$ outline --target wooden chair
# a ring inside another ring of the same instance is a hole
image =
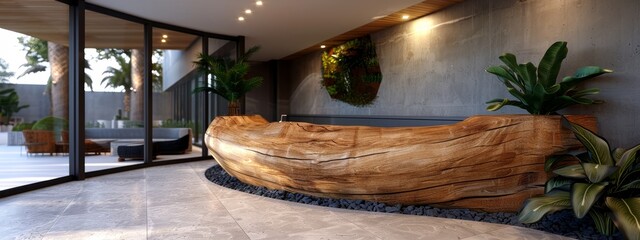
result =
[[[56,153],[55,136],[54,131],[44,130],[23,130],[23,134],[25,141],[25,145],[27,150],[27,154],[34,153],[49,153],[49,155],[53,155],[53,153]]]

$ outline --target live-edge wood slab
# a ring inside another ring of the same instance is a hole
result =
[[[487,211],[517,211],[525,199],[542,193],[547,176],[543,169],[544,160],[547,156],[579,148],[580,144],[570,131],[560,125],[560,116],[507,115],[474,116],[453,125],[414,127],[380,127],[321,125],[299,122],[268,122],[260,116],[228,116],[215,118],[206,131],[205,143],[216,160],[228,173],[249,184],[325,197],[371,200],[388,203],[421,204],[451,208],[468,208]],[[570,116],[570,120],[591,129],[596,130],[596,119],[590,116]]]

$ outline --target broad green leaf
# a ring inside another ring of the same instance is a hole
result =
[[[516,72],[518,67],[518,65],[517,60],[515,55],[510,53],[506,53],[499,57],[499,58],[501,61],[513,71]]]
[[[546,89],[546,92],[549,94],[554,94],[560,90],[561,88],[562,87],[558,84],[555,84],[550,87]]]
[[[547,94],[545,87],[541,84],[539,83],[534,86],[530,96],[531,99],[530,104],[531,107],[536,110],[536,114],[543,114],[542,112],[543,104],[546,98]]]
[[[588,213],[590,209],[593,205],[600,197],[608,184],[609,183],[573,183],[571,191],[571,200],[573,209],[575,214],[577,218],[582,218]]]
[[[622,156],[626,151],[626,149],[622,148],[617,148],[613,150],[612,154],[614,158],[614,160],[617,166],[620,166],[619,163]]]
[[[610,197],[606,197],[606,206],[610,209],[613,215],[613,219],[616,224],[626,237],[628,239],[640,239],[640,198],[627,198],[621,199]]]
[[[637,179],[629,183],[622,185],[618,191],[615,192],[620,192],[628,190],[636,189],[640,189],[640,179]]]
[[[595,77],[606,73],[610,73],[614,71],[608,69],[604,69],[600,67],[594,66],[587,66],[579,69],[575,72],[573,76],[564,77],[560,83],[564,91],[568,90],[572,88],[581,82]]]
[[[498,110],[504,106],[508,105],[515,106],[521,108],[526,109],[526,105],[525,105],[518,101],[515,101],[507,99],[496,99],[489,101],[486,103],[491,105],[487,106],[486,110],[490,111],[494,111]]]
[[[545,214],[554,212],[560,210],[564,209],[568,209],[571,207],[570,196],[568,192],[560,191],[553,191],[548,193],[543,196],[530,198],[526,200],[523,207],[518,215],[518,220],[523,223],[533,223],[539,221]]]
[[[591,88],[583,90],[577,91],[576,91],[570,94],[571,97],[576,98],[584,97],[590,95],[598,94],[601,91],[597,88]]]
[[[529,86],[534,86],[537,82],[536,67],[530,62],[526,64],[520,64],[517,69],[518,73],[521,77],[525,86],[528,86],[528,90],[532,88]]]
[[[555,83],[563,61],[566,56],[568,52],[567,43],[565,42],[557,42],[553,44],[549,48],[545,53],[538,66],[538,83],[547,88],[551,87]]]
[[[570,123],[571,129],[576,137],[584,146],[590,154],[595,163],[601,164],[612,165],[614,164],[612,157],[611,157],[609,145],[606,140],[587,129],[579,125],[580,124]]]
[[[586,178],[586,174],[582,166],[580,165],[571,165],[554,170],[553,173],[554,173],[561,176],[571,178]]]
[[[508,88],[507,91],[515,97],[521,102],[526,105],[531,105],[529,104],[530,100],[525,96],[527,95],[520,92],[516,89],[512,88]]]
[[[497,102],[494,100],[487,102],[488,103],[492,103],[488,106],[487,106],[486,110],[491,111],[496,111],[503,107],[509,100],[508,99],[504,99],[502,100]]]
[[[592,163],[583,163],[585,162],[581,163],[581,164],[589,181],[593,183],[597,183],[600,182],[613,174],[618,168],[617,166],[611,165],[604,165]]]
[[[487,67],[486,71],[495,75],[498,76],[501,81],[508,87],[514,87],[510,84],[512,83],[516,83],[517,82],[516,78],[513,74],[503,67],[501,66],[492,66],[488,68]]]
[[[570,185],[575,182],[575,181],[569,178],[562,177],[560,176],[550,178],[546,183],[545,186],[545,193],[548,193],[555,189],[560,190],[570,191]]]
[[[568,161],[574,161],[579,162],[579,160],[576,156],[569,154],[562,154],[560,155],[555,155],[548,157],[545,161],[545,171],[547,172],[551,171],[552,167],[561,162]]]
[[[598,232],[606,236],[611,236],[615,231],[615,226],[612,219],[611,218],[604,210],[598,207],[593,207],[589,212],[589,214],[593,221]]]
[[[626,177],[625,175],[627,174],[636,163],[636,161],[638,158],[637,152],[640,151],[640,144],[639,144],[627,150],[623,153],[622,154],[616,164],[620,169],[617,175],[618,180],[617,183],[618,184],[622,183],[620,181]]]

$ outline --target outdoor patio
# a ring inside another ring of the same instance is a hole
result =
[[[60,154],[51,156],[47,155],[35,154],[26,155],[26,149],[22,146],[7,146],[6,141],[6,133],[0,133],[0,162],[3,166],[0,170],[0,190],[3,190],[15,187],[69,175],[69,157],[65,154]],[[85,168],[87,172],[113,168],[143,163],[141,160],[129,160],[122,162],[117,162],[117,157],[108,153],[99,155],[87,155],[85,158]],[[176,155],[162,155],[157,157],[156,161],[162,161],[201,156],[201,148],[194,146],[192,151],[186,154]]]

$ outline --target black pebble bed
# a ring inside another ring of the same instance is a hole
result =
[[[610,239],[598,233],[588,216],[580,220],[574,217],[572,211],[568,210],[560,211],[546,216],[539,222],[532,224],[523,224],[517,221],[517,214],[500,212],[496,213],[489,213],[465,209],[444,209],[433,207],[426,205],[390,205],[383,203],[361,200],[337,199],[317,197],[303,194],[265,188],[246,184],[231,176],[223,169],[218,164],[205,171],[205,176],[214,183],[232,189],[244,192],[276,199],[315,205],[330,207],[365,211],[395,213],[436,217],[443,218],[458,219],[503,224],[530,228],[578,239]],[[622,239],[621,235],[618,233],[611,239]]]

